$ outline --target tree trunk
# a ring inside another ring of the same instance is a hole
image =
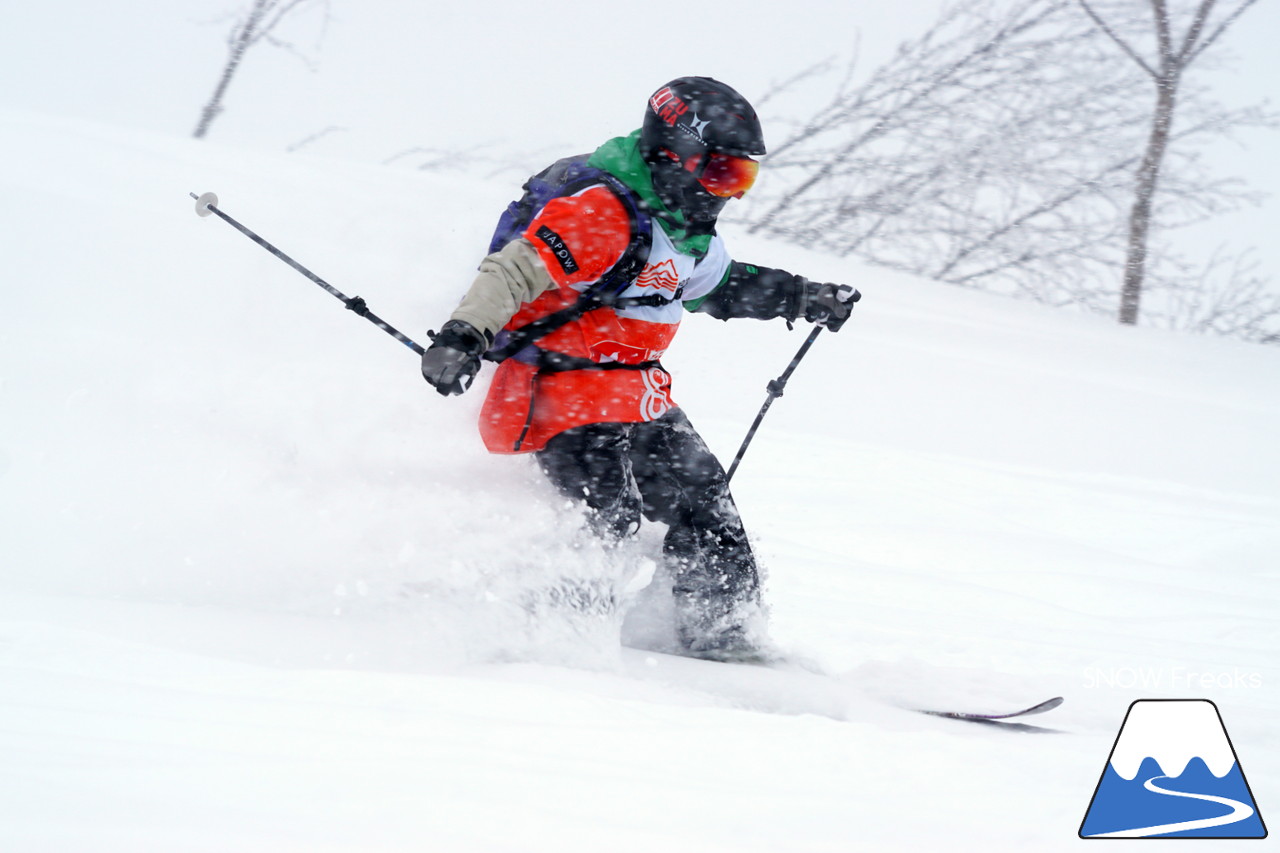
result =
[[[1123,324],[1137,324],[1141,293],[1144,281],[1148,239],[1153,204],[1161,168],[1168,145],[1175,106],[1177,75],[1176,71],[1168,71],[1157,78],[1157,101],[1150,133],[1143,160],[1137,174],[1134,203],[1131,210],[1127,254],[1120,302],[1119,321]]]
[[[204,138],[207,133],[212,122],[222,111],[222,99],[241,61],[247,46],[243,40],[237,40],[231,51],[219,81],[212,96],[201,112],[201,116],[193,135],[197,139]]]
[[[197,139],[204,138],[212,122],[223,110],[222,99],[249,46],[259,38],[259,32],[266,14],[271,9],[271,0],[255,0],[249,15],[239,27],[232,32],[228,59],[218,83],[209,101],[202,110],[200,119],[193,135]]]

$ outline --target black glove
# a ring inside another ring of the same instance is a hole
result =
[[[491,341],[488,336],[464,321],[450,320],[441,329],[440,333],[429,333],[432,343],[422,356],[422,373],[427,382],[434,386],[441,395],[461,394],[468,389],[481,364],[481,356],[488,348]]]
[[[824,326],[832,332],[838,331],[850,315],[854,304],[861,298],[860,292],[848,285],[839,285],[831,283],[818,283],[805,280],[803,284],[803,316],[807,321]]]

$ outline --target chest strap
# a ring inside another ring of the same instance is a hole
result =
[[[590,359],[570,355],[533,346],[529,346],[513,357],[516,361],[536,367],[540,374],[555,373],[579,370],[609,371],[614,370],[645,370],[662,367],[658,359],[632,364],[617,362],[597,362]]]
[[[656,293],[635,297],[617,297],[609,298],[588,291],[572,304],[515,330],[501,330],[495,338],[494,345],[482,356],[487,360],[499,363],[530,347],[536,341],[583,316],[590,311],[606,307],[618,310],[641,306],[659,307],[679,299],[682,294],[682,287],[670,299]]]

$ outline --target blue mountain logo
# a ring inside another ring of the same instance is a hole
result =
[[[1207,700],[1137,700],[1130,706],[1078,834],[1083,838],[1265,838],[1268,834],[1215,703]]]

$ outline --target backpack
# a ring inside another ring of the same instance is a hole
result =
[[[556,198],[573,195],[589,187],[602,184],[608,187],[621,202],[628,215],[631,238],[621,258],[571,305],[517,329],[500,331],[484,359],[500,362],[530,348],[535,341],[597,308],[663,304],[672,300],[658,295],[625,298],[618,295],[628,288],[647,261],[652,241],[652,219],[634,193],[618,178],[607,172],[587,164],[589,154],[560,159],[526,181],[521,198],[510,203],[499,219],[489,246],[489,253],[498,251],[521,235],[546,204]],[[588,365],[566,366],[559,369],[585,369]],[[594,369],[608,369],[614,365],[593,364]]]

